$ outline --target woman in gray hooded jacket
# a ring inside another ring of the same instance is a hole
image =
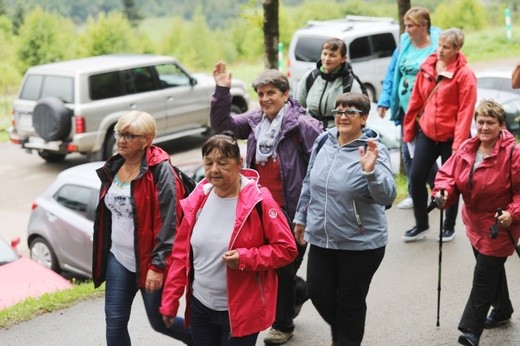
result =
[[[363,337],[366,313],[366,298],[371,280],[383,258],[387,241],[387,224],[384,206],[391,204],[397,195],[388,149],[378,141],[378,135],[375,131],[364,128],[370,109],[370,102],[367,96],[356,93],[345,93],[338,98],[333,112],[336,126],[318,137],[314,145],[294,220],[296,240],[301,244],[310,243],[307,270],[308,294],[313,304],[325,321],[331,325],[333,345],[360,345]]]

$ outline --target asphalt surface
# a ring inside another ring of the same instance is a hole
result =
[[[403,232],[414,224],[412,210],[399,210],[395,204],[387,213],[390,237],[385,257],[373,280],[367,301],[368,307],[364,345],[457,345],[458,334],[457,325],[470,290],[474,261],[470,246],[465,236],[461,222],[456,225],[456,236],[454,241],[442,245],[442,271],[440,317],[440,327],[436,326],[437,316],[439,247],[437,242],[439,231],[439,212],[435,209],[430,217],[431,231],[425,239],[412,243],[404,243],[401,238]],[[99,298],[79,303],[69,308],[51,313],[45,313],[31,320],[0,331],[0,345],[8,346],[23,345],[105,345],[103,299]],[[304,306],[297,319],[294,337],[285,345],[292,346],[330,345],[330,330],[309,301]],[[129,328],[134,345],[182,345],[182,343],[154,332],[148,324],[141,299],[138,294],[133,307]],[[520,338],[520,314],[516,313],[512,318],[511,323],[504,328],[483,332],[480,345],[518,345]],[[506,262],[511,297],[515,307],[520,307],[520,260],[515,254]],[[264,330],[259,337],[257,345],[263,345]],[[305,262],[299,273],[305,277]]]
[[[403,233],[413,225],[413,214],[411,210],[401,210],[395,205],[386,212],[389,224],[389,242],[384,259],[373,280],[367,300],[368,310],[363,345],[426,345],[456,345],[459,334],[457,326],[471,288],[474,259],[459,216],[454,241],[442,245],[442,262],[440,300],[440,326],[436,325],[437,313],[439,266],[439,212],[435,209],[430,217],[431,231],[425,239],[412,243],[404,243],[401,238]],[[78,303],[69,308],[50,313],[44,313],[30,321],[18,324],[6,329],[0,329],[0,346],[55,345],[105,345],[104,303],[102,297]],[[330,330],[309,301],[304,305],[300,314],[295,321],[296,327],[293,338],[285,345],[292,346],[313,346],[330,345]],[[134,302],[129,328],[133,345],[181,345],[183,344],[153,331],[148,323],[141,299],[138,294]],[[514,313],[510,323],[502,328],[484,331],[479,345],[520,345],[520,313]],[[514,307],[520,307],[520,259],[514,254],[506,263],[511,298]],[[514,65],[517,59],[506,59],[500,62],[482,63],[471,66],[476,70],[490,68],[500,65]],[[3,220],[8,225],[14,214],[10,212]],[[259,336],[257,345],[263,345],[264,330]],[[306,268],[304,262],[299,274],[304,277]],[[398,168],[398,159],[392,163]],[[10,227],[4,227],[4,233]],[[187,158],[193,153],[186,153]]]

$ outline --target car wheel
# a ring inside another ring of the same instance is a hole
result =
[[[60,268],[58,263],[57,258],[52,248],[46,240],[41,237],[36,237],[31,241],[30,246],[30,257],[37,262],[50,269],[56,272],[60,272]]]
[[[65,105],[62,100],[52,97],[44,98],[38,101],[32,113],[33,121],[33,125],[37,134],[46,141],[56,141],[65,139],[69,134],[71,130],[72,114],[71,110],[65,107]]]
[[[66,155],[65,154],[61,154],[53,153],[47,150],[43,150],[38,152],[38,155],[46,161],[50,163],[62,162],[64,159]]]
[[[115,138],[112,134],[113,130],[109,130],[107,135],[105,139],[104,150],[104,158],[102,159],[106,160],[118,153],[117,143]]]
[[[235,104],[232,104],[231,107],[230,114],[233,116],[239,114],[243,113],[242,112],[242,110],[240,106]]]

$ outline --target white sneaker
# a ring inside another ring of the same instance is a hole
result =
[[[398,204],[398,208],[401,209],[412,209],[413,207],[413,201],[411,197],[407,197]]]

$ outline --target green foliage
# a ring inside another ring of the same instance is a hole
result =
[[[477,0],[444,0],[435,10],[432,15],[432,21],[437,26],[444,28],[456,27],[465,30],[478,30],[484,28],[486,24],[486,8]]]
[[[71,21],[59,16],[45,12],[38,6],[27,15],[24,22],[20,28],[17,54],[19,59],[22,73],[29,66],[52,62],[67,59],[74,56],[74,34],[75,30]]]
[[[513,37],[510,42],[506,37],[505,25],[500,27],[489,27],[484,30],[472,33],[466,35],[464,46],[462,50],[470,62],[481,61],[489,61],[509,57],[520,57],[520,26],[516,26],[512,27]]]
[[[139,36],[136,30],[132,28],[131,24],[121,12],[113,11],[106,15],[100,14],[96,19],[90,18],[87,25],[85,32],[81,35],[78,56],[95,56],[104,54],[130,52],[140,53],[145,50],[142,43],[138,39]]]
[[[92,281],[77,283],[73,282],[74,286],[73,288],[53,293],[46,294],[38,298],[30,298],[9,308],[0,311],[0,328],[7,328],[14,324],[29,320],[36,316],[46,312],[50,312],[66,308],[79,301],[102,296],[106,287],[103,285],[99,288],[95,290]]]

